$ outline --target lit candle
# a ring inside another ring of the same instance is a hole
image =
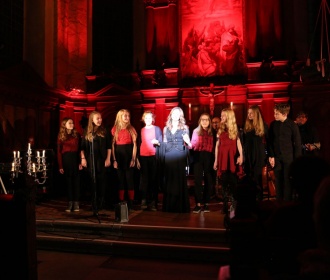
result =
[[[36,171],[36,168],[35,163],[33,163],[32,168],[33,173],[37,172]]]
[[[13,161],[12,166],[11,172],[12,171],[16,170],[15,169],[15,163]]]
[[[37,158],[41,157],[40,156],[40,152],[38,150],[37,152]]]
[[[191,103],[189,103],[189,121],[191,121]]]
[[[45,157],[45,150],[43,150],[42,157]]]
[[[230,108],[233,109],[233,102],[230,102]]]
[[[16,151],[13,152],[14,158],[16,158]]]
[[[20,151],[17,151],[17,158],[20,158]]]
[[[28,150],[31,150],[31,145],[32,144],[28,143]]]

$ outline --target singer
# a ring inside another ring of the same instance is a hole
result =
[[[93,190],[92,206],[94,215],[98,216],[98,211],[104,209],[104,204],[105,192],[107,183],[106,168],[110,166],[111,162],[110,158],[111,154],[111,148],[112,138],[110,132],[102,124],[102,118],[100,112],[94,111],[90,113],[87,127],[83,139],[82,137],[81,158],[81,163],[83,167],[87,168],[89,174],[92,182]]]
[[[192,146],[189,135],[189,129],[185,120],[183,110],[179,107],[174,107],[171,111],[167,119],[166,125],[163,131],[163,142],[160,147],[162,152],[164,153],[164,185],[163,189],[164,193],[163,198],[163,212],[190,213],[190,205],[187,185],[186,168],[189,168],[189,162],[188,160],[189,150]]]
[[[80,189],[80,172],[79,172],[82,168],[79,158],[80,154],[80,146],[81,136],[76,129],[72,118],[66,118],[68,117],[62,119],[58,134],[57,143],[57,157],[59,169],[59,172],[64,175],[66,185],[68,202],[68,206],[65,211],[70,212],[72,211],[77,212],[79,211]],[[40,153],[41,152],[37,151],[37,158],[40,162]],[[45,149],[43,152],[43,158],[44,156]]]
[[[134,167],[136,166],[137,146],[137,133],[135,129],[130,122],[130,112],[126,109],[122,109],[118,111],[114,125],[111,130],[113,137],[112,149],[113,161],[113,165],[117,172],[120,185],[119,186],[119,199],[121,202],[125,201],[125,191],[127,191],[126,195],[128,199],[128,207],[130,211],[134,210],[133,207],[134,198],[135,194],[134,189]]]

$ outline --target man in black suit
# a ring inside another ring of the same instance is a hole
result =
[[[271,123],[269,133],[268,149],[269,163],[274,168],[276,192],[276,199],[279,200],[292,201],[292,188],[289,179],[289,167],[293,160],[302,155],[301,146],[301,139],[298,125],[292,120],[287,117],[290,111],[290,104],[277,104],[274,108],[274,114],[275,120]]]

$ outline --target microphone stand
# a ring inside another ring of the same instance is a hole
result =
[[[94,140],[95,134],[93,131],[92,136],[92,140],[89,146],[90,148],[90,170],[92,179],[93,189],[92,207],[93,211],[93,216],[96,216],[98,220],[99,223],[101,223],[99,216],[97,202],[97,186],[96,179],[95,166],[94,147]]]

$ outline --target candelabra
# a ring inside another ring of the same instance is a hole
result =
[[[42,154],[40,154],[40,151],[36,151],[36,155],[33,155],[31,147],[31,146],[30,142],[28,145],[28,149],[26,155],[26,172],[29,176],[33,176],[34,177],[34,181],[41,185],[45,183],[47,178],[47,166],[46,161],[45,150],[42,151]],[[23,170],[22,157],[20,157],[20,151],[14,151],[13,154],[14,155],[12,164],[11,173],[11,179],[13,183],[14,179],[18,177],[19,173],[23,173]],[[39,177],[38,174],[42,174]]]

